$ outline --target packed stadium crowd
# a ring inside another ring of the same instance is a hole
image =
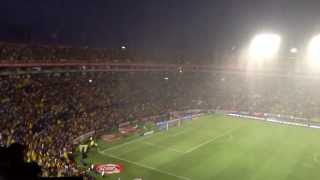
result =
[[[319,108],[320,100],[315,89],[318,89],[320,85],[317,78],[289,77],[291,76],[281,77],[277,76],[261,75],[254,74],[248,75],[245,73],[240,74],[220,74],[211,77],[211,84],[209,81],[206,88],[213,92],[212,100],[210,102],[213,107],[232,110],[252,112],[271,113],[296,116],[297,117],[303,117],[312,119],[319,117]]]
[[[293,115],[310,118],[318,116],[320,101],[315,90],[320,84],[315,80],[298,79],[289,77],[281,78],[273,76],[249,76],[245,74],[214,73],[210,74],[199,73],[127,72],[64,72],[66,73],[11,74],[0,76],[0,146],[8,146],[15,142],[27,145],[27,151],[25,157],[26,161],[35,161],[42,167],[43,176],[60,176],[77,175],[81,173],[73,158],[73,153],[76,147],[73,140],[83,134],[93,130],[103,129],[107,132],[113,130],[121,122],[137,120],[154,115],[164,114],[172,111],[197,108],[220,109],[259,112],[268,112]],[[54,48],[45,46],[37,46],[30,48],[30,45],[0,44],[0,59],[13,60],[63,60],[67,59],[94,60],[109,59],[111,63],[115,57],[103,51],[83,49],[81,51],[63,47]]]
[[[21,75],[10,75],[0,77],[0,142],[2,146],[7,146],[15,142],[21,143],[27,145],[26,161],[36,161],[43,169],[43,176],[58,176],[75,174],[79,173],[72,158],[72,153],[74,150],[73,140],[79,136],[92,130],[105,129],[105,131],[110,131],[122,122],[134,120],[149,116],[168,112],[177,108],[188,108],[184,104],[190,105],[192,103],[186,103],[187,98],[180,98],[183,92],[175,91],[176,86],[184,87],[183,83],[178,83],[172,86],[170,80],[164,80],[162,76],[158,74],[148,74],[148,79],[145,74],[134,74],[94,73],[86,74],[80,73],[70,74],[59,74]]]
[[[56,45],[30,44],[0,42],[0,60],[5,60],[23,62],[37,61],[46,62],[53,62],[51,61],[60,62],[65,62],[73,60],[82,61],[89,61],[93,62],[97,61],[101,62],[118,63],[129,63],[133,61],[133,59],[128,57],[128,51],[125,49],[120,47],[117,49],[90,48],[86,47],[79,47]]]

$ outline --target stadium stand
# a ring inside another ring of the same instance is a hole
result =
[[[85,61],[89,61],[87,60],[94,61],[113,62],[115,63],[121,61],[121,63],[127,62],[127,63],[132,61],[132,59],[128,59],[128,52],[120,49],[117,50],[113,49],[112,50],[108,49],[96,49],[85,47],[76,47],[56,45],[56,46],[51,45],[33,44],[24,44],[12,43],[0,42],[0,60],[21,61],[27,62],[30,61],[42,61],[42,62],[46,61],[51,62],[76,60]]]
[[[84,75],[80,73],[66,74],[54,75],[50,74],[28,75],[12,75],[0,77],[0,96],[1,138],[1,145],[6,146],[16,142],[27,145],[26,160],[30,162],[35,160],[42,168],[43,176],[63,176],[80,175],[81,173],[76,167],[76,165],[72,157],[72,153],[76,146],[72,144],[74,139],[79,136],[93,130],[102,129],[111,130],[121,122],[130,121],[148,116],[161,114],[174,109],[178,108],[187,108],[183,104],[190,106],[192,102],[186,103],[190,100],[186,98],[178,98],[180,92],[175,90],[176,86],[185,87],[182,83],[174,86],[163,80],[159,74],[149,75],[147,79],[145,74],[129,74],[95,73]],[[176,81],[172,77],[172,83]]]
[[[0,145],[8,148],[11,144],[18,143],[26,145],[26,152],[23,158],[28,162],[36,162],[42,169],[42,175],[46,177],[67,176],[78,176],[83,174],[85,170],[77,168],[73,155],[76,146],[73,142],[78,137],[89,132],[101,129],[111,131],[121,123],[129,121],[142,120],[146,117],[162,115],[169,116],[171,112],[177,112],[172,115],[173,120],[180,110],[195,109],[220,109],[255,112],[266,112],[293,115],[299,117],[313,118],[319,115],[318,109],[320,102],[317,93],[314,89],[318,89],[319,83],[314,80],[292,77],[259,76],[249,77],[244,74],[232,74],[221,72],[214,72],[210,75],[201,73],[197,74],[191,73],[174,73],[166,74],[158,72],[80,72],[58,72],[31,74],[21,74],[11,73],[0,76]],[[13,62],[20,61],[28,62],[41,61],[88,60],[97,61],[104,60],[110,62],[116,62],[117,53],[87,49],[76,49],[68,47],[51,47],[39,45],[28,45],[0,43],[0,59]],[[121,62],[131,63],[130,59]],[[283,82],[281,78],[287,78]]]

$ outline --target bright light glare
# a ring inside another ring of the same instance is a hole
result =
[[[298,49],[296,48],[292,48],[291,47],[290,52],[294,54],[298,52]]]
[[[279,35],[275,34],[261,34],[254,37],[250,44],[249,51],[249,57],[255,60],[267,60],[272,58],[276,55],[279,50],[281,42],[281,38]]]
[[[320,65],[320,35],[316,35],[318,36],[313,37],[310,42],[308,48],[308,59],[311,63],[313,65]]]

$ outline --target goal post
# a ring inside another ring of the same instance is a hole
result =
[[[182,123],[181,121],[183,120],[179,119],[174,119],[176,120],[165,121],[159,122],[158,121],[157,126],[160,130],[164,130],[168,131],[170,128],[175,127],[181,127]]]
[[[173,120],[167,121],[167,127],[166,125],[167,129],[166,127],[167,132],[171,127],[181,127],[181,119],[175,119],[177,120]]]

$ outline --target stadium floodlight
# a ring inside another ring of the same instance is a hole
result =
[[[290,51],[293,55],[294,54],[298,52],[298,49],[296,48],[291,48]]]
[[[320,64],[320,35],[316,35],[318,36],[314,36],[311,40],[308,47],[308,54],[307,54],[309,62],[310,62],[312,66],[316,65],[319,66]]]
[[[281,42],[281,38],[279,35],[271,33],[266,33],[264,34],[260,34],[255,36],[252,40],[249,47],[249,57],[254,60],[266,60],[271,59],[278,53],[280,46]]]

